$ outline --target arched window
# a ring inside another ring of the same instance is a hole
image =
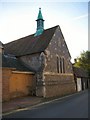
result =
[[[58,55],[57,58],[57,72],[60,73],[65,73],[65,61],[63,57],[58,58],[60,57]]]
[[[65,72],[65,62],[63,57],[62,59],[62,70],[64,74]]]
[[[59,73],[60,72],[59,65],[59,57],[57,55],[57,72]]]
[[[62,58],[60,56],[60,62],[59,60],[60,64],[60,73],[62,73]]]

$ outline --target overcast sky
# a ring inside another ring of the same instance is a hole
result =
[[[39,9],[40,6],[41,8],[43,17],[45,21],[44,23],[44,27],[45,29],[59,25],[61,29],[63,34],[69,50],[73,61],[74,58],[78,57],[83,50],[88,50],[88,1],[86,0],[82,0],[82,2],[74,2],[61,2],[57,0],[52,1],[52,2],[48,0],[48,2],[42,2],[40,1],[39,3],[38,0],[34,0],[33,2],[30,2],[30,0],[25,0],[25,2],[19,2],[22,0],[15,2],[10,2],[10,0],[6,2],[4,0],[2,1],[4,2],[0,1],[0,41],[2,41],[2,43],[7,43],[9,42],[20,38],[34,33],[36,32],[36,21]]]

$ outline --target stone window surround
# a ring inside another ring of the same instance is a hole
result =
[[[65,73],[65,60],[64,56],[59,57],[56,53],[57,61],[57,73]]]

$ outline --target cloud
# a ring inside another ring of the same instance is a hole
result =
[[[78,16],[72,19],[73,20],[78,20],[88,17],[88,14],[83,14],[85,15]]]

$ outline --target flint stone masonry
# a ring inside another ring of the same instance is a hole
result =
[[[43,74],[45,75],[45,79],[46,91],[46,96],[45,97],[61,96],[63,95],[70,94],[75,92],[75,86],[73,74],[69,74],[65,75],[63,73],[63,75],[52,73],[54,74],[50,73],[46,74],[48,73]]]
[[[22,68],[22,66],[27,68],[27,71],[32,71],[35,75],[33,80],[33,75],[32,77],[32,81],[34,81],[34,86],[32,85],[33,94],[37,96],[44,97],[48,97],[59,96],[72,93],[75,92],[75,85],[73,71],[71,61],[70,62],[71,57],[67,46],[63,35],[61,30],[59,26],[55,26],[55,27],[45,30],[44,30],[42,34],[38,36],[30,35],[25,37],[18,40],[5,45],[5,53],[8,54],[12,54],[16,56],[16,62],[22,63],[20,67],[21,68]],[[24,90],[27,91],[25,86]],[[15,80],[15,75],[14,78]],[[21,70],[23,69],[19,69]],[[22,47],[19,47],[20,46]],[[47,73],[49,74],[46,74]]]
[[[46,63],[45,58],[45,56],[43,52],[39,53],[29,55],[23,56],[19,58],[28,68],[30,68],[35,72],[43,71]]]
[[[71,57],[69,52],[65,41],[62,33],[59,27],[58,27],[55,32],[55,36],[53,36],[50,42],[50,43],[47,48],[45,52],[47,56],[46,58],[46,62],[47,66],[46,65],[45,71],[52,72],[58,73],[57,72],[57,57],[58,55],[60,59],[60,57],[63,58],[64,58],[65,62],[64,60],[65,64],[65,73],[73,73],[72,66],[72,64],[70,60],[71,58],[69,57]],[[57,48],[56,50],[54,49]],[[64,54],[63,52],[64,50]],[[52,54],[52,58],[51,56]]]
[[[36,96],[42,96],[46,97],[50,95],[51,96],[55,96],[55,93],[57,94],[56,95],[61,95],[61,93],[60,91],[62,91],[62,94],[72,93],[75,92],[75,86],[73,73],[71,61],[70,62],[71,57],[65,41],[62,33],[59,26],[57,28],[50,42],[50,43],[46,49],[42,52],[29,55],[23,56],[19,58],[27,67],[32,69],[36,74]],[[57,56],[59,60],[62,59],[60,60],[64,59],[64,68],[65,73],[62,74],[60,70],[60,63],[59,66],[59,72],[58,74],[57,67]],[[54,89],[57,91],[59,91],[58,94],[53,92],[53,88]],[[46,72],[50,72],[50,74],[49,75],[45,75]],[[54,74],[54,75],[51,74],[55,73]],[[62,90],[63,88],[63,92]]]

